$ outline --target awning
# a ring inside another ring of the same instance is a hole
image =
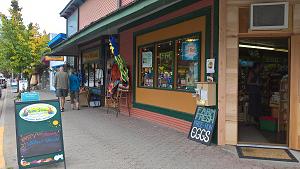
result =
[[[118,34],[118,29],[132,22],[154,13],[178,2],[182,0],[173,1],[175,0],[138,0],[138,1],[113,12],[105,17],[101,18],[87,26],[64,41],[53,47],[52,52],[45,55],[60,56],[79,56],[79,50],[78,46],[82,44],[86,43],[94,39],[100,38],[101,36],[106,35]]]
[[[67,39],[67,38],[66,34],[62,33],[59,34],[53,38],[49,43],[48,41],[48,46],[51,48],[60,43],[66,39]]]

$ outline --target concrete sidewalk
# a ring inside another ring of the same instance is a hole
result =
[[[294,163],[271,161],[239,159],[233,146],[206,146],[188,139],[186,134],[142,120],[121,115],[117,119],[114,113],[107,114],[105,108],[83,108],[79,111],[75,110],[71,112],[69,102],[66,105],[66,111],[62,113],[66,162],[68,169],[189,169],[218,168],[222,169],[233,168],[299,168],[299,163]],[[17,163],[14,112],[13,97],[12,93],[8,92],[6,108],[4,112],[5,123],[4,144],[4,149],[6,164],[7,168],[11,167],[17,169]],[[62,163],[38,168],[42,169],[60,169],[64,168]],[[51,99],[55,98],[54,94],[45,92],[41,92],[41,99]]]

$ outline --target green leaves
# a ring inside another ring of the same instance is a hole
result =
[[[12,70],[16,73],[22,73],[28,77],[32,75],[35,71],[36,67],[42,64],[41,59],[43,53],[50,51],[47,44],[49,40],[48,36],[46,32],[40,33],[39,30],[39,25],[31,23],[27,26],[24,25],[21,12],[23,8],[20,8],[17,0],[11,0],[11,7],[9,10],[10,16],[1,15],[0,36],[0,60],[1,58],[0,67],[0,71],[12,71]]]

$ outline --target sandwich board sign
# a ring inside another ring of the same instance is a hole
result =
[[[58,100],[45,100],[42,101],[15,102],[15,118],[16,132],[17,152],[19,169],[23,169],[41,166],[54,163],[63,162],[65,163],[65,158],[63,140],[62,123],[61,118],[60,105]]]
[[[210,145],[211,142],[217,115],[217,109],[213,107],[209,107],[197,106],[193,122],[189,133],[188,138],[197,142],[199,142],[206,145]]]

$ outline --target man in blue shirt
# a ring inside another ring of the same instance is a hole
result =
[[[72,69],[71,71],[71,75],[69,76],[70,92],[71,102],[71,106],[73,110],[75,109],[79,110],[79,98],[80,82],[79,77],[78,77],[76,72],[75,69]],[[75,103],[75,107],[74,105]]]

